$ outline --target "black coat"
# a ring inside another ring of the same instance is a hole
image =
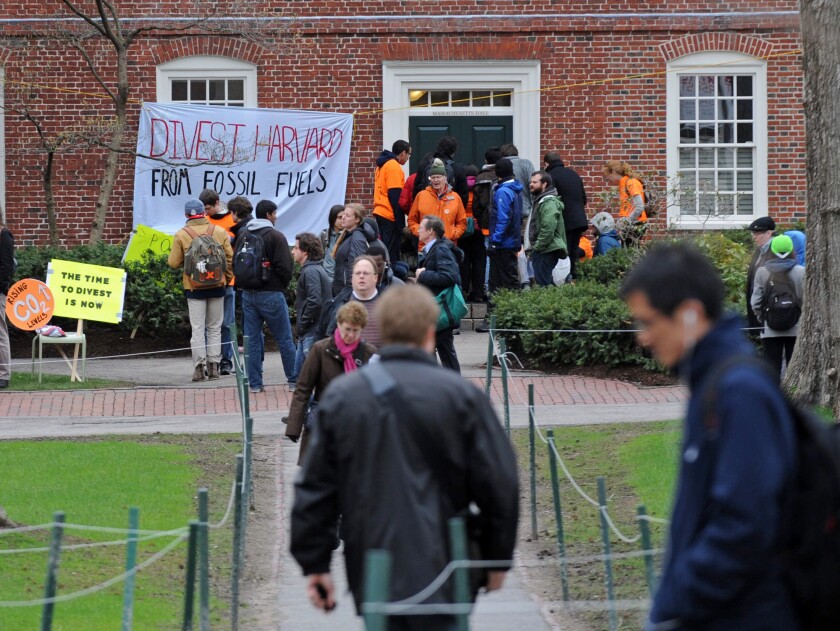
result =
[[[295,482],[295,499],[291,517],[291,551],[305,575],[328,572],[336,537],[336,522],[341,513],[348,581],[358,607],[362,599],[364,558],[367,550],[384,549],[392,552],[394,573],[390,585],[390,599],[396,600],[408,597],[428,585],[450,561],[447,520],[463,513],[473,501],[481,511],[482,536],[479,542],[484,559],[511,560],[515,544],[518,515],[518,474],[513,450],[486,396],[479,390],[449,370],[437,366],[432,356],[419,349],[393,345],[382,350],[381,360],[398,385],[400,408],[382,402],[394,402],[393,392],[377,399],[360,370],[333,380],[318,404],[318,416],[301,474]],[[443,602],[452,596],[450,587],[443,587],[425,602]]]
[[[5,227],[0,230],[0,293],[7,294],[12,282],[16,265],[14,255],[14,239],[12,233]]]
[[[463,252],[450,241],[444,238],[436,240],[425,256],[421,264],[424,269],[416,282],[427,287],[432,293],[437,294],[443,290],[460,283],[460,264],[463,260]]]
[[[302,267],[297,283],[295,308],[296,312],[296,330],[298,337],[316,333],[319,325],[323,306],[332,298],[331,283],[321,259],[316,261],[306,261]]]
[[[566,232],[587,227],[588,223],[585,208],[587,201],[585,189],[581,178],[573,169],[564,166],[563,161],[552,163],[546,170],[552,177],[556,189],[564,205],[563,216]]]
[[[332,280],[332,292],[334,296],[338,295],[342,289],[351,285],[353,260],[366,252],[371,242],[376,240],[376,235],[369,225],[363,223],[345,235],[336,251],[334,276]]]
[[[751,259],[748,270],[746,286],[747,324],[748,328],[756,328],[762,326],[755,314],[750,306],[754,288],[754,281],[757,270],[765,265],[774,256],[768,245],[767,250],[762,252],[762,248],[756,248]],[[751,331],[750,333],[758,333]]]

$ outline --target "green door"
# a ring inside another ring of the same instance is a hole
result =
[[[427,153],[434,151],[438,141],[442,136],[450,135],[458,139],[458,149],[454,159],[466,165],[473,164],[480,169],[484,162],[484,154],[488,148],[512,142],[512,134],[513,116],[411,116],[409,120],[409,141],[412,146],[412,154],[409,165],[410,172],[415,172],[422,157]]]

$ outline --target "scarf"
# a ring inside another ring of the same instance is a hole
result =
[[[354,344],[349,345],[344,342],[340,335],[340,330],[336,328],[334,336],[335,341],[340,354],[344,361],[344,372],[349,373],[356,370],[358,367],[353,354],[359,346],[360,341],[358,339]]]

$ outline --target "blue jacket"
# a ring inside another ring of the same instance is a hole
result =
[[[610,250],[622,247],[616,230],[613,230],[600,235],[594,248],[593,256],[606,254]]]
[[[518,251],[521,247],[522,203],[522,197],[521,193],[524,189],[521,183],[514,178],[497,184],[493,191],[493,203],[490,210],[489,230],[490,234],[490,243],[499,249],[505,249]]]
[[[796,230],[790,230],[783,233],[792,239],[794,246],[794,250],[797,264],[805,266],[806,244],[806,236],[803,232]]]
[[[701,339],[679,366],[680,375],[689,385],[691,393],[685,424],[677,494],[673,509],[664,573],[651,610],[649,628],[698,629],[705,631],[796,631],[800,629],[781,578],[777,555],[782,498],[791,485],[796,463],[793,423],[783,398],[771,376],[755,366],[735,365],[720,378],[712,414],[705,414],[707,388],[715,367],[733,355],[752,354],[752,348],[739,329],[744,325],[738,316],[725,316]],[[717,420],[716,438],[707,430]],[[680,625],[656,624],[679,619]]]

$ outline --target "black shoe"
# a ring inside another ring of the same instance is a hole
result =
[[[233,366],[231,360],[223,359],[219,364],[219,375],[228,375],[232,374]]]
[[[0,389],[8,387],[10,382],[9,381],[9,380],[4,379],[0,379]]]
[[[461,334],[460,327],[456,327],[458,328],[453,328],[453,335],[459,335]]]
[[[477,326],[474,328],[475,332],[482,333],[488,333],[489,331],[490,326],[489,321],[485,319]]]

